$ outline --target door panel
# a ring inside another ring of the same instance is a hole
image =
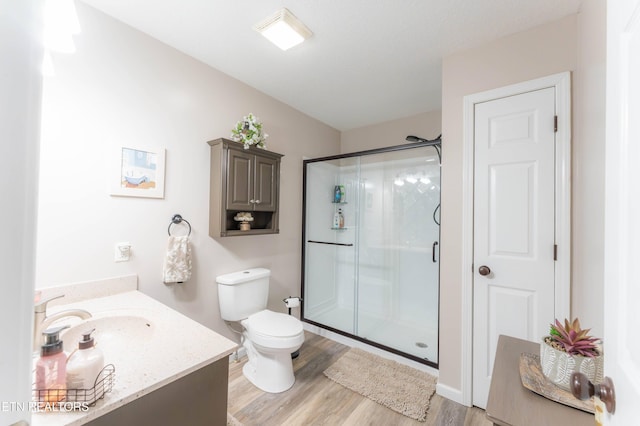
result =
[[[537,164],[533,162],[490,166],[489,171],[490,176],[489,195],[489,252],[491,256],[533,257],[533,233],[535,232],[531,218],[535,216],[535,195],[532,190],[537,174]]]
[[[554,306],[555,178],[555,139],[554,128],[555,104],[555,88],[549,88],[477,104],[475,110],[474,216],[474,271],[473,404],[485,408],[496,346],[500,333],[537,342],[548,332],[548,325],[554,320]],[[481,276],[479,266],[487,266],[491,272]]]
[[[229,149],[229,154],[228,165],[229,169],[227,185],[227,209],[234,210],[232,209],[242,210],[253,209],[253,205],[249,202],[252,198],[250,185],[251,181],[251,161],[252,155],[242,152]]]
[[[255,169],[254,192],[253,196],[255,200],[255,211],[275,211],[277,206],[276,191],[278,174],[277,165],[277,161],[267,158],[255,157]]]
[[[613,426],[638,424],[637,404],[640,399],[640,344],[638,340],[640,317],[636,314],[640,297],[637,264],[640,257],[640,228],[638,221],[640,206],[638,191],[640,152],[640,67],[640,0],[619,0],[607,2],[607,78],[606,161],[605,254],[605,289],[604,293],[605,323],[604,345],[605,353],[605,374],[612,378],[615,386],[616,402],[615,414],[604,415],[604,423]]]

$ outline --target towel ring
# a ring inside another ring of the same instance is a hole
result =
[[[171,235],[171,226],[174,224],[178,224],[182,222],[185,222],[188,226],[188,235],[186,236],[190,236],[191,232],[191,227],[190,223],[179,214],[175,214],[172,218],[170,223],[168,227],[168,233],[170,237]]]

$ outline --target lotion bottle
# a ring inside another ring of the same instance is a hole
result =
[[[63,401],[66,397],[66,367],[67,357],[63,349],[63,343],[60,339],[59,335],[61,331],[69,327],[68,325],[46,329],[43,333],[44,337],[44,343],[41,348],[41,355],[36,364],[36,380],[37,398],[39,403],[54,404]]]
[[[82,337],[78,344],[78,349],[71,354],[67,363],[67,373],[66,384],[70,400],[80,401],[92,404],[97,398],[95,387],[98,378],[104,366],[104,357],[102,351],[96,347],[94,339],[91,335],[96,329],[92,329],[82,333]],[[79,389],[86,390],[86,392],[73,392],[72,389]]]
[[[335,229],[339,229],[344,228],[344,217],[342,211],[342,209],[338,209],[336,213],[334,215],[333,224],[333,228]]]
[[[339,212],[337,210],[334,214],[333,219],[332,229],[337,229],[339,228],[340,220]]]

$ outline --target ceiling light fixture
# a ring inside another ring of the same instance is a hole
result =
[[[287,9],[283,8],[254,26],[253,28],[281,49],[286,50],[301,43],[306,39],[310,37],[313,33]]]

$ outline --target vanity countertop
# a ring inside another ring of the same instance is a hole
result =
[[[121,336],[113,334],[111,340],[105,334],[102,345],[100,341],[100,330],[96,329],[94,334],[97,346],[104,352],[105,364],[113,364],[115,368],[115,383],[111,392],[86,411],[46,412],[34,412],[31,424],[37,426],[81,425],[112,411],[128,403],[212,363],[227,357],[237,348],[237,344],[144,294],[134,290],[57,306],[50,308],[51,313],[67,309],[85,309],[93,315],[88,321],[109,317],[135,318],[137,326],[130,332],[141,334],[134,344],[122,344]],[[78,318],[69,318],[67,323],[71,325],[81,323]],[[75,348],[65,343],[65,351],[70,352]],[[55,324],[65,324],[64,319]]]

